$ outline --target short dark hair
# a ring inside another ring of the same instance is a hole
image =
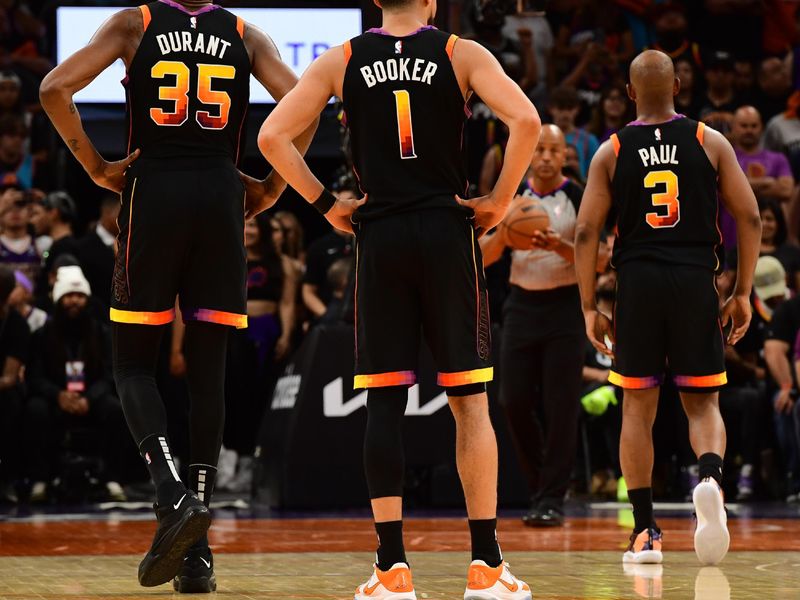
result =
[[[776,222],[776,231],[774,241],[776,247],[782,246],[786,241],[788,237],[788,229],[783,210],[779,203],[775,200],[770,198],[766,198],[759,201],[759,212],[762,213],[768,211],[772,213]]]
[[[0,137],[5,136],[3,135],[17,134],[27,135],[28,131],[24,119],[20,115],[14,114],[7,114],[7,115],[0,117]]]
[[[13,270],[6,265],[0,265],[0,305],[5,306],[11,294],[16,286],[16,278]]]
[[[379,0],[382,9],[389,9],[389,10],[402,7],[407,5],[413,2],[413,0]]]
[[[576,89],[571,86],[558,86],[550,94],[549,106],[559,109],[572,109],[580,106],[580,99]]]

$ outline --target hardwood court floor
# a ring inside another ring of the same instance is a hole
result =
[[[503,519],[499,527],[504,549],[515,573],[532,585],[535,600],[622,600],[648,598],[707,600],[800,600],[800,521],[793,519],[732,519],[733,550],[719,568],[700,568],[691,549],[692,529],[689,519],[664,519],[666,560],[663,567],[623,568],[620,556],[628,530],[611,518],[571,519],[566,528],[551,531],[526,529],[515,519]],[[211,541],[216,552],[219,589],[215,597],[227,600],[349,600],[355,587],[369,575],[374,538],[369,521],[358,519],[301,519],[283,520],[219,519],[212,530]],[[176,596],[168,585],[152,589],[138,587],[135,568],[149,543],[154,524],[149,521],[111,520],[70,521],[30,520],[0,523],[0,600],[143,600]],[[456,600],[462,598],[468,561],[466,523],[459,519],[411,519],[405,528],[419,599]]]

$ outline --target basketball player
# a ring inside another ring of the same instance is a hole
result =
[[[661,533],[653,517],[651,478],[653,463],[652,429],[661,385],[667,365],[678,387],[689,422],[690,441],[698,458],[700,482],[692,494],[697,517],[695,549],[702,564],[716,564],[725,556],[730,542],[720,485],[726,436],[718,404],[718,388],[726,383],[722,325],[733,324],[726,341],[733,345],[746,332],[750,319],[750,293],[760,242],[760,217],[754,197],[730,144],[719,132],[675,113],[673,100],[680,88],[670,57],[654,49],[640,54],[631,64],[629,94],[637,108],[637,120],[606,141],[593,160],[577,224],[576,263],[587,334],[596,349],[616,358],[609,381],[624,388],[620,459],[636,521],[624,562],[661,563]],[[596,308],[595,271],[598,237],[613,206],[618,233],[611,262],[619,274],[614,324]],[[723,202],[736,221],[740,256],[735,290],[720,310],[715,281],[721,237],[717,227],[718,191]],[[613,353],[606,344],[606,339],[613,340]]]
[[[381,0],[375,3],[383,9],[383,25],[323,54],[264,124],[258,143],[277,171],[338,228],[357,231],[356,388],[369,388],[364,463],[379,541],[374,575],[356,591],[356,600],[416,598],[402,540],[402,501],[404,466],[401,428],[409,386],[415,384],[420,338],[423,333],[439,368],[438,383],[446,388],[457,427],[457,463],[465,494],[473,543],[466,598],[521,600],[531,598],[528,586],[514,577],[503,562],[496,536],[497,445],[489,418],[485,383],[492,379],[487,298],[476,228],[489,229],[501,221],[531,160],[541,127],[535,108],[486,49],[428,26],[436,12],[436,0]],[[342,98],[352,136],[354,160],[366,202],[337,202],[308,168],[290,141],[312,121],[333,94]],[[468,189],[461,152],[466,100],[473,89],[510,128],[505,164],[492,194],[469,202],[456,199]]]
[[[285,185],[274,175],[260,182],[239,173],[236,168],[249,95],[251,73],[279,100],[296,84],[296,76],[281,61],[276,47],[264,33],[208,1],[164,0],[115,13],[99,30],[89,44],[51,72],[41,85],[41,101],[61,136],[96,184],[123,195],[111,310],[115,378],[128,424],[157,488],[157,531],[151,548],[138,568],[142,586],[156,586],[175,578],[174,587],[179,592],[210,592],[216,588],[212,557],[205,535],[211,521],[208,506],[213,490],[224,419],[224,369],[228,326],[246,327],[246,264],[243,237],[244,219],[273,205]],[[188,490],[180,480],[171,457],[165,411],[154,377],[162,334],[175,315],[175,300],[178,295],[186,325],[185,348],[192,405],[190,419],[190,457]],[[127,66],[129,156],[120,162],[106,163],[88,139],[72,98],[118,58]],[[312,123],[297,143],[304,152],[315,130]]]

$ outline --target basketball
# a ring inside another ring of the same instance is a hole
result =
[[[531,198],[523,198],[513,205],[503,222],[503,229],[508,245],[517,250],[530,250],[530,240],[537,231],[546,231],[551,223],[547,212],[540,202]]]

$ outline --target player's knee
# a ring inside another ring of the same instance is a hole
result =
[[[452,413],[456,421],[460,425],[468,425],[472,423],[478,423],[489,420],[488,399],[485,395],[483,396],[449,396],[449,403]]]

